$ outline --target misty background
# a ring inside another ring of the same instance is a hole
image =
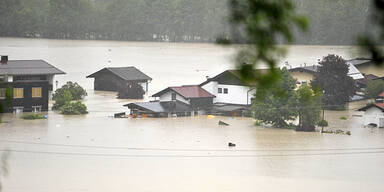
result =
[[[228,11],[227,0],[0,0],[0,37],[22,37],[68,39],[88,39],[111,40],[142,41],[198,42],[214,42],[218,36],[228,35],[230,28],[227,17]],[[296,44],[331,45],[351,45],[356,44],[357,35],[373,30],[370,14],[373,8],[368,0],[293,0],[299,13],[307,15],[310,21],[310,28],[306,34],[296,33]]]

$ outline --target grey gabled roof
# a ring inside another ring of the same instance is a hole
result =
[[[53,66],[47,62],[43,60],[9,60],[5,63],[0,64],[0,75],[49,75],[60,74],[64,74],[66,73],[57,68]]]
[[[152,78],[148,76],[136,68],[132,66],[128,67],[111,67],[105,68],[94,73],[86,77],[88,78],[92,78],[96,76],[97,76],[98,73],[106,70],[111,72],[117,76],[123,79],[128,81],[137,80],[152,80]]]
[[[161,101],[158,101],[154,102],[145,102],[131,103],[124,105],[130,109],[135,109],[139,108],[139,109],[147,111],[151,113],[160,113],[179,112],[186,112],[191,111],[191,109],[189,105],[179,101],[167,101],[159,102]]]

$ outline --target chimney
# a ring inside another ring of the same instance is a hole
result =
[[[8,56],[1,56],[1,64],[7,64],[8,60]]]

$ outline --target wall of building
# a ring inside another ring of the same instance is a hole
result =
[[[380,119],[384,118],[384,113],[379,109],[375,107],[372,107],[365,111],[364,116],[364,124],[365,126],[371,123],[375,123],[378,126],[380,126]]]
[[[159,100],[162,101],[172,101],[172,93],[174,93],[173,91],[169,91],[165,93],[159,97]],[[176,100],[183,102],[187,104],[190,104],[190,101],[184,98],[178,94],[176,94]]]
[[[213,98],[191,98],[190,100],[190,104],[192,108],[197,110],[204,109],[209,110],[212,106],[213,102]]]
[[[256,92],[256,89],[251,90],[248,94],[248,92],[251,88],[246,86],[232,85],[219,84],[216,82],[212,81],[202,86],[202,88],[206,90],[217,97],[213,99],[214,104],[215,103],[222,103],[239,104],[244,105],[251,104],[251,100]],[[228,93],[224,95],[224,88],[228,88]],[[222,93],[218,93],[218,88],[222,88]],[[247,99],[247,94],[248,96],[248,102]]]
[[[26,111],[32,111],[32,106],[41,106],[42,111],[46,111],[48,110],[49,92],[49,82],[47,81],[38,81],[34,82],[16,82],[0,83],[0,88],[23,88],[24,95],[23,98],[19,98],[15,99],[12,97],[11,101],[11,105],[7,104],[6,99],[0,99],[2,106],[4,106],[4,112],[12,112],[14,107],[23,107],[25,112]],[[42,97],[36,98],[32,98],[32,87],[41,87],[42,89]]]
[[[94,90],[107,91],[117,91],[120,89],[126,88],[125,83],[125,81],[112,74],[108,72],[101,72],[95,77],[94,84]]]

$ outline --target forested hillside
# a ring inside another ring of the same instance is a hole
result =
[[[214,42],[219,35],[228,34],[229,28],[226,17],[227,13],[227,0],[0,0],[0,36],[9,37],[36,37],[66,39],[100,39],[142,41],[179,41]],[[369,0],[293,0],[297,5],[298,12],[307,15],[311,22],[309,32],[304,35],[297,35],[297,44],[354,44],[356,35],[370,28],[367,21],[370,10]]]

